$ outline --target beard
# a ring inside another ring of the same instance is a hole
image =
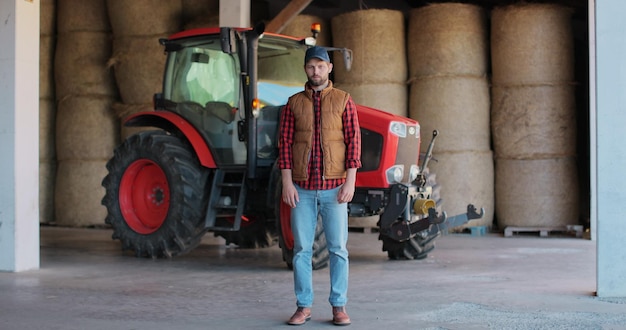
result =
[[[321,86],[325,85],[328,81],[328,77],[320,77],[316,78],[312,77],[310,77],[309,76],[308,81],[311,86]]]

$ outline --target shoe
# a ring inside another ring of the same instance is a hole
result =
[[[351,323],[350,317],[348,315],[345,310],[345,307],[341,306],[343,307],[334,307],[332,308],[333,316],[333,324],[343,326],[350,325]]]
[[[301,325],[305,323],[311,319],[311,310],[310,308],[302,307],[298,307],[296,311],[287,322],[290,325]]]

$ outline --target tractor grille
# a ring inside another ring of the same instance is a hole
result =
[[[409,178],[410,169],[412,165],[418,165],[420,148],[420,128],[418,124],[407,125],[407,135],[403,138],[399,138],[398,147],[395,164],[400,165],[404,165],[404,176],[401,182],[407,182]]]

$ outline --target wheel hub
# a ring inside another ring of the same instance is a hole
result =
[[[120,190],[119,194],[121,211],[128,226],[137,233],[144,234],[149,234],[154,232],[159,229],[164,222],[168,214],[170,193],[168,182],[164,170],[155,162],[148,159],[139,159],[130,164],[123,175],[120,185]]]

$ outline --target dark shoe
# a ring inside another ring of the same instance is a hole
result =
[[[336,325],[344,326],[352,324],[350,318],[346,312],[345,307],[341,306],[343,307],[334,307],[332,308],[333,314],[333,323]]]
[[[311,319],[311,309],[309,308],[302,307],[298,307],[296,311],[288,321],[287,323],[290,325],[301,325],[305,323]]]

